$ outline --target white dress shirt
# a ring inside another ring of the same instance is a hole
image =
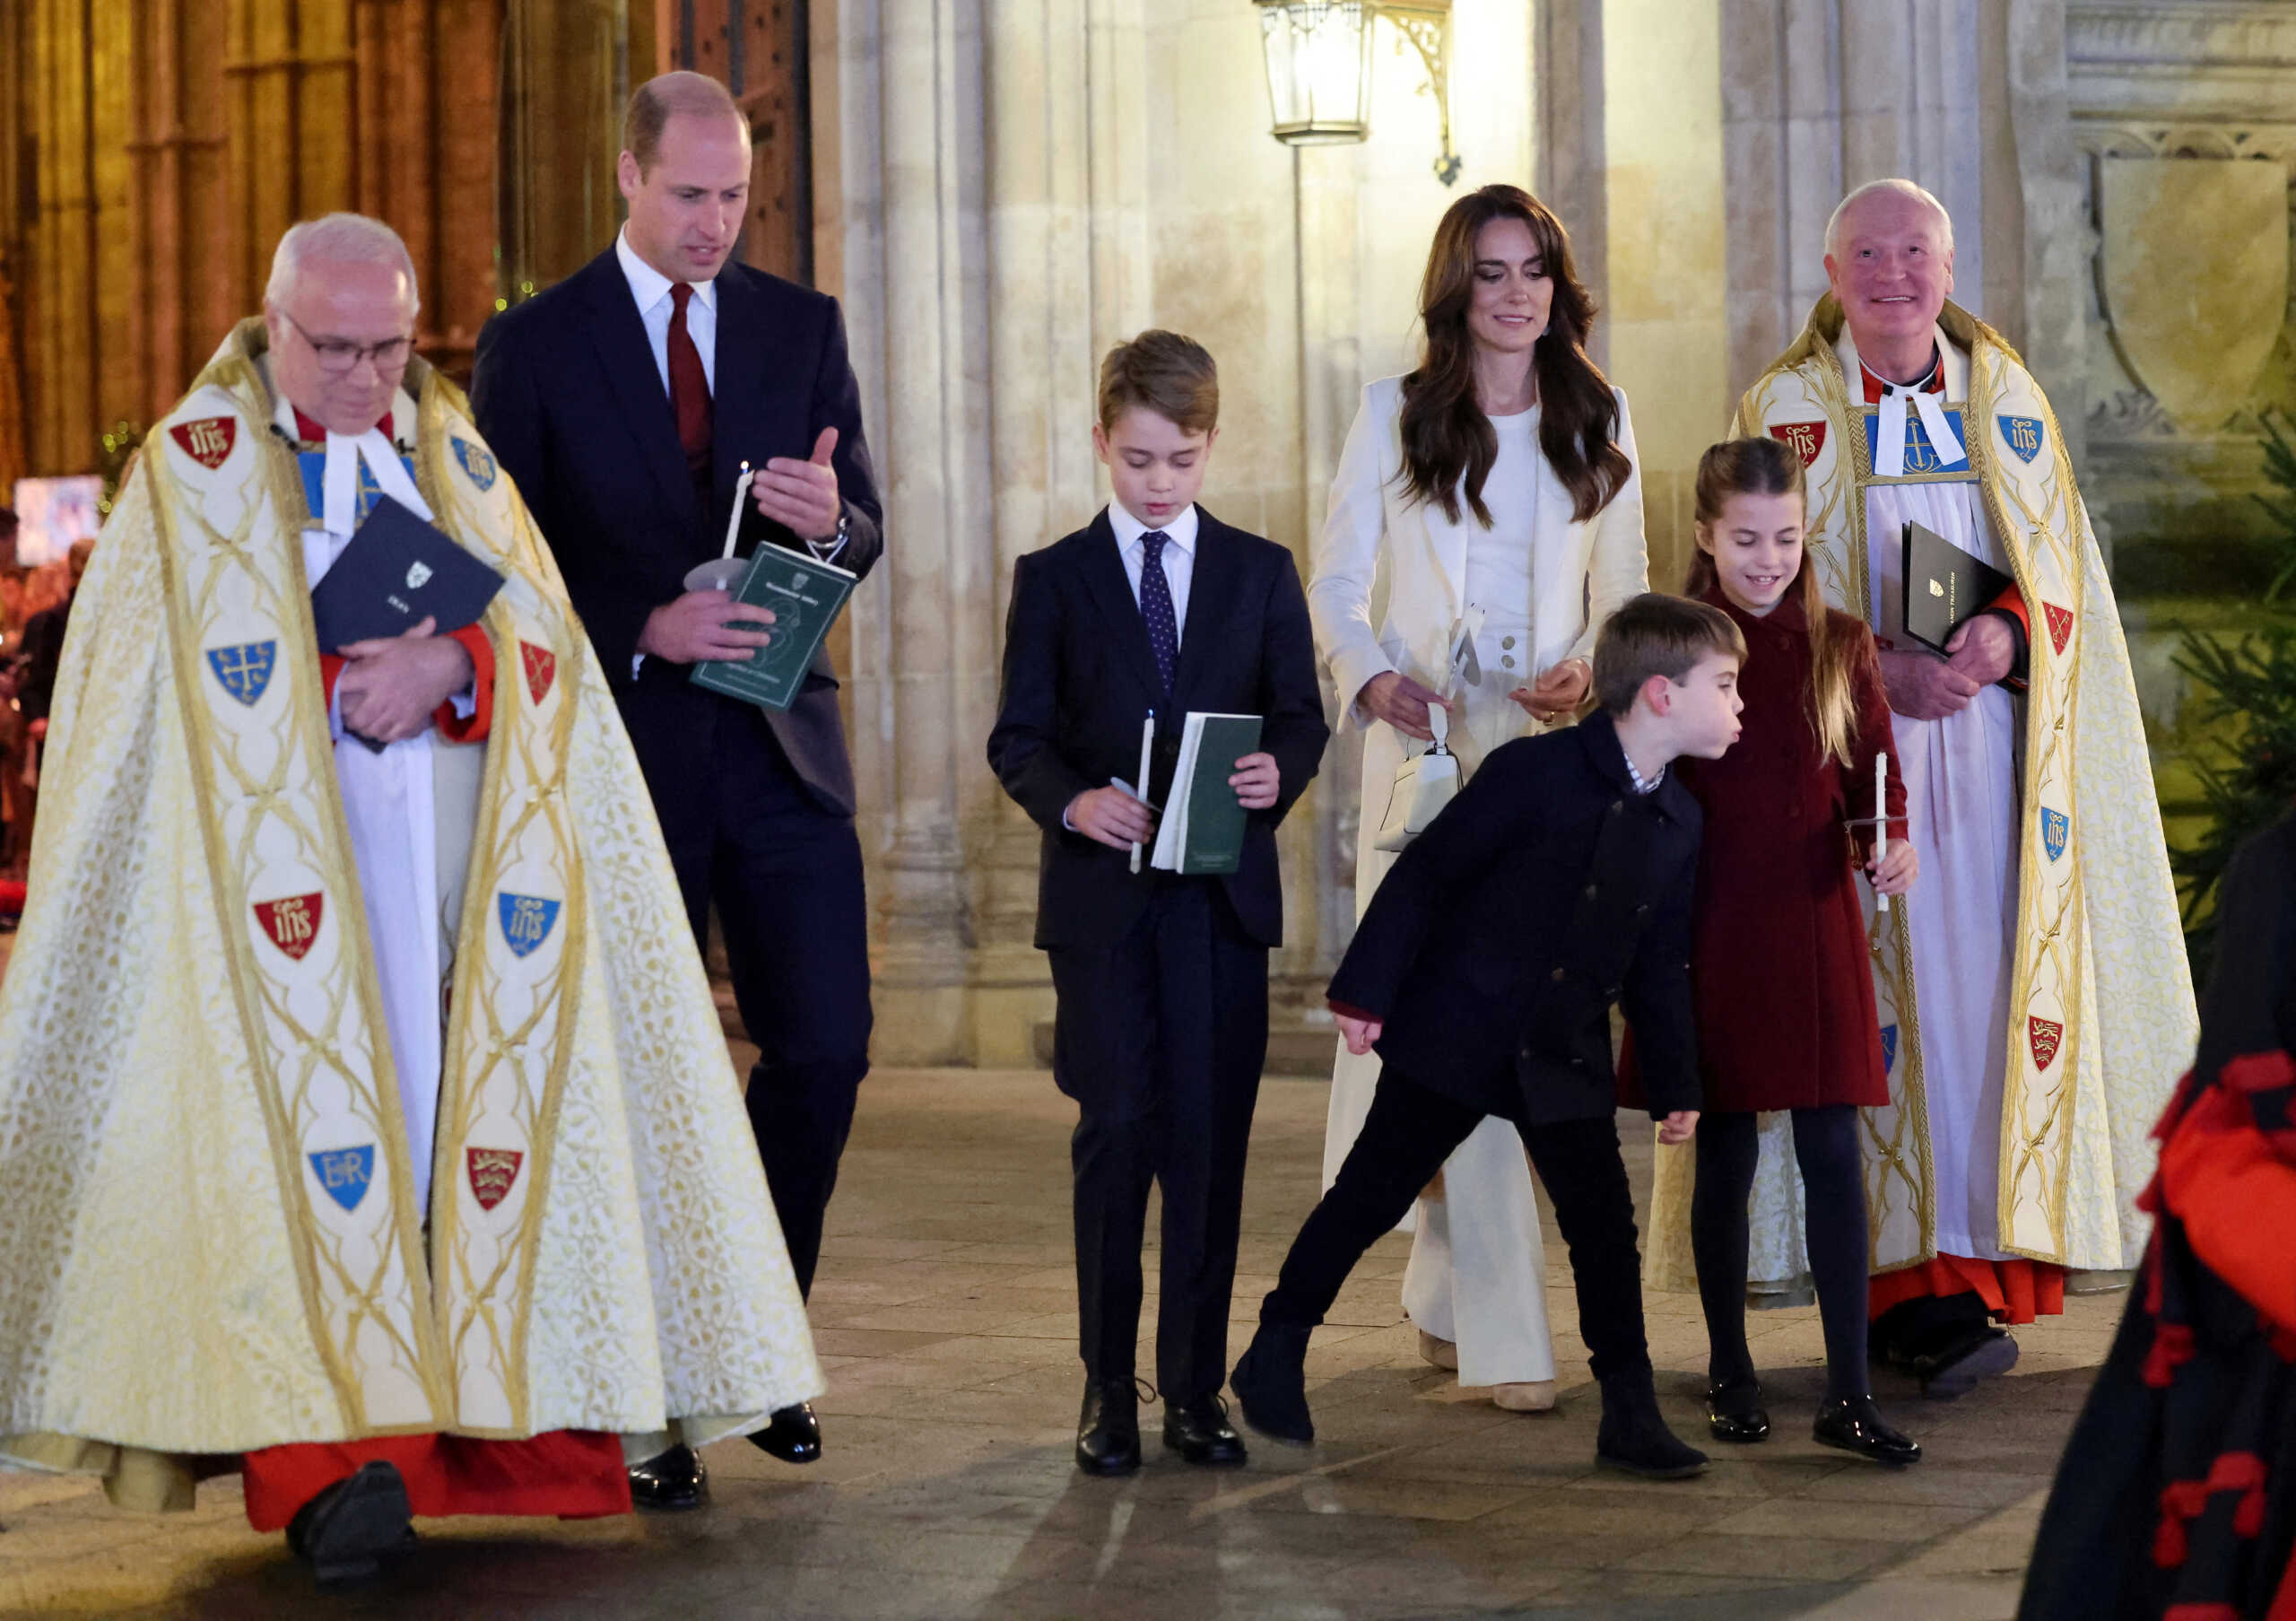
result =
[[[1161,528],[1167,539],[1160,555],[1174,610],[1176,636],[1184,641],[1199,520],[1196,508],[1192,503]],[[1145,553],[1144,536],[1151,528],[1130,513],[1120,501],[1112,501],[1107,510],[1136,605],[1140,599],[1142,572]]]
[[[667,336],[674,309],[674,283],[642,259],[628,244],[626,225],[615,240],[615,251],[640,314],[665,396],[669,390]],[[693,295],[687,304],[687,331],[697,349],[710,392],[715,395],[715,282],[692,283]]]

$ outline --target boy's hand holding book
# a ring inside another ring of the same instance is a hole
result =
[[[1259,811],[1273,808],[1280,795],[1280,775],[1276,761],[1271,754],[1261,752],[1248,754],[1236,761],[1236,772],[1228,779],[1230,786],[1236,789],[1239,801],[1247,811]]]
[[[1125,789],[1111,786],[1084,791],[1068,805],[1066,819],[1071,828],[1109,847],[1127,850],[1133,844],[1148,842],[1153,837],[1156,818],[1152,809]]]

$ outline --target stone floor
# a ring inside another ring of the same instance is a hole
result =
[[[813,1307],[832,1391],[822,1403],[829,1455],[809,1470],[780,1466],[737,1441],[710,1450],[714,1502],[693,1515],[569,1524],[475,1521],[424,1523],[424,1545],[383,1590],[322,1599],[275,1538],[248,1531],[231,1481],[210,1485],[196,1514],[162,1519],[125,1516],[70,1479],[0,1476],[0,1609],[11,1614],[230,1617],[1092,1617],[1560,1616],[1679,1617],[2007,1617],[2049,1469],[2118,1314],[2118,1297],[2075,1300],[2063,1320],[2026,1331],[2017,1374],[1954,1406],[1931,1406],[1889,1384],[1884,1405],[1927,1446],[1927,1461],[1899,1475],[1849,1462],[1796,1434],[1817,1391],[1818,1329],[1812,1310],[1761,1314],[1752,1325],[1782,1434],[1689,1483],[1644,1484],[1593,1470],[1596,1405],[1576,1337],[1563,1336],[1563,1399],[1551,1416],[1505,1415],[1422,1364],[1396,1303],[1405,1242],[1386,1239],[1360,1270],[1311,1355],[1320,1442],[1312,1451],[1259,1444],[1245,1470],[1195,1471],[1158,1454],[1130,1481],[1084,1480],[1067,1462],[1078,1387],[1066,1206],[1066,1107],[1040,1074],[883,1073],[866,1085]],[[1316,1190],[1326,1089],[1313,1082],[1270,1081],[1262,1095],[1248,1190],[1237,1321],[1244,1323]],[[1691,1434],[1704,1340],[1692,1296],[1652,1294],[1652,1336],[1669,1413]],[[1574,1321],[1566,1277],[1558,1268],[1551,1304],[1558,1326]]]

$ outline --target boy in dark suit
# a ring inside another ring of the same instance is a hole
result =
[[[1378,1050],[1385,1062],[1367,1120],[1333,1185],[1297,1237],[1232,1381],[1248,1423],[1267,1435],[1304,1444],[1314,1434],[1303,1383],[1307,1342],[1361,1254],[1396,1221],[1486,1114],[1513,1120],[1550,1197],[1573,1268],[1582,1330],[1604,1399],[1597,1462],[1668,1479],[1700,1473],[1708,1460],[1671,1434],[1658,1411],[1644,1331],[1632,1201],[1617,1140],[1609,1011],[1623,1004],[1662,1141],[1683,1142],[1694,1131],[1700,1098],[1688,962],[1700,812],[1666,768],[1676,756],[1718,758],[1738,736],[1736,677],[1745,643],[1728,616],[1703,604],[1648,593],[1612,615],[1596,649],[1593,682],[1602,710],[1578,727],[1516,741],[1492,752],[1454,803],[1403,853],[1371,900],[1328,992],[1351,1051]]]
[[[1080,1107],[1072,1148],[1081,1350],[1087,1377],[1076,1447],[1078,1467],[1098,1475],[1129,1473],[1141,1462],[1134,1364],[1143,1288],[1140,1254],[1151,1181],[1161,1184],[1162,1225],[1157,1364],[1166,1445],[1191,1463],[1239,1464],[1246,1453],[1220,1402],[1247,1146],[1267,1038],[1267,950],[1281,943],[1282,902],[1274,830],[1316,771],[1327,736],[1304,594],[1286,549],[1222,524],[1194,504],[1215,436],[1219,389],[1213,358],[1184,336],[1152,330],[1112,350],[1102,366],[1094,444],[1117,497],[1087,527],[1017,562],[1006,632],[1000,708],[987,754],[1004,789],[1043,830],[1037,945],[1048,952],[1057,994],[1055,1081]],[[1167,794],[1189,710],[1261,715],[1261,750],[1239,759],[1229,780],[1249,815],[1239,870],[1220,877],[1132,868],[1132,845],[1154,839],[1154,812]],[[1139,798],[1110,783],[1137,774],[1144,719],[1157,720],[1152,771]]]

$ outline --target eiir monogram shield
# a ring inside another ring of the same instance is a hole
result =
[[[253,911],[267,938],[291,960],[300,961],[315,944],[324,916],[324,892],[313,893],[253,903]]]
[[[354,1211],[363,1198],[373,1179],[377,1150],[371,1144],[340,1150],[314,1152],[307,1156],[323,1190],[345,1211]]]
[[[561,904],[558,900],[513,894],[508,892],[498,893],[498,915],[505,940],[515,955],[524,959],[539,947],[551,933]]]
[[[1882,1027],[1879,1033],[1883,1057],[1885,1076],[1893,1069],[1900,1033],[1899,1026],[1893,1024]]]
[[[230,697],[248,708],[255,705],[266,691],[276,664],[276,641],[262,641],[206,649],[205,657],[216,679]]]

